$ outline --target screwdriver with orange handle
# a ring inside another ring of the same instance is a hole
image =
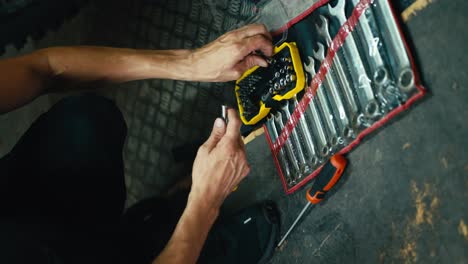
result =
[[[331,190],[339,180],[341,177],[347,164],[347,160],[341,155],[337,154],[332,156],[329,161],[325,164],[320,172],[316,178],[314,183],[312,187],[306,192],[307,203],[293,223],[286,233],[280,241],[277,246],[278,249],[283,243],[291,232],[295,227],[304,214],[309,208],[311,204],[317,204],[323,200],[327,192]]]

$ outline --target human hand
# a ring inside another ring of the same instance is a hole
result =
[[[199,81],[229,81],[238,79],[245,71],[255,66],[267,67],[268,63],[264,58],[258,55],[257,51],[261,51],[266,56],[271,56],[273,51],[272,39],[270,34],[265,26],[261,24],[252,24],[224,34],[214,41],[194,51],[191,58],[193,73],[192,79]]]
[[[210,136],[206,142],[199,148],[193,167],[192,174],[192,188],[189,197],[189,203],[195,202],[213,210],[218,211],[225,199],[242,180],[246,177],[250,170],[249,166],[246,159],[245,147],[240,135],[241,122],[237,113],[234,109],[228,109],[228,121],[227,128],[225,123],[221,118],[217,118]]]

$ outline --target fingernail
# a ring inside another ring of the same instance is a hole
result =
[[[261,65],[259,66],[266,67],[268,66],[268,63],[266,61],[262,60],[262,62],[261,60],[259,64]]]
[[[222,128],[224,126],[224,122],[221,118],[217,118],[215,121],[215,126],[218,128]]]

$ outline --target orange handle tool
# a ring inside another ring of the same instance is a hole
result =
[[[308,202],[307,203],[286,233],[277,245],[278,249],[283,243],[305,213],[312,204],[316,204],[322,201],[326,194],[338,181],[341,177],[347,164],[347,160],[343,156],[336,154],[325,164],[319,174],[316,178],[314,183],[312,187],[307,191],[306,195]]]
[[[312,204],[316,204],[322,201],[326,194],[338,181],[341,177],[347,164],[347,160],[341,155],[337,154],[332,156],[330,160],[324,166],[315,181],[313,185],[307,192],[306,196],[308,201],[312,203]]]

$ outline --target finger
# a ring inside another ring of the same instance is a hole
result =
[[[262,35],[269,39],[271,42],[272,38],[272,37],[265,25],[261,24],[251,24],[238,29],[237,33],[239,37],[244,38],[245,38],[257,35]]]
[[[251,68],[255,66],[267,67],[268,65],[267,61],[263,58],[261,56],[252,54],[247,56],[235,66],[234,71],[240,75],[241,75],[246,71]]]
[[[227,126],[226,135],[226,136],[230,136],[229,137],[236,140],[235,143],[240,137],[240,128],[242,124],[240,119],[239,116],[239,115],[235,109],[228,109],[228,117],[229,121]]]
[[[233,70],[228,73],[226,73],[224,77],[228,80],[236,80],[240,78],[246,71],[255,66],[267,67],[268,65],[267,61],[262,57],[258,55],[252,54],[245,57],[234,65],[232,69]]]
[[[250,37],[246,38],[240,42],[242,46],[242,50],[243,49],[241,53],[246,54],[255,53],[253,52],[261,51],[264,55],[269,56],[267,57],[272,56],[273,52],[273,46],[271,40],[268,39],[261,35],[257,35]]]
[[[221,139],[226,133],[226,125],[225,123],[221,118],[217,118],[214,123],[212,131],[208,139],[203,145],[207,148],[208,152],[210,152],[218,143]]]

